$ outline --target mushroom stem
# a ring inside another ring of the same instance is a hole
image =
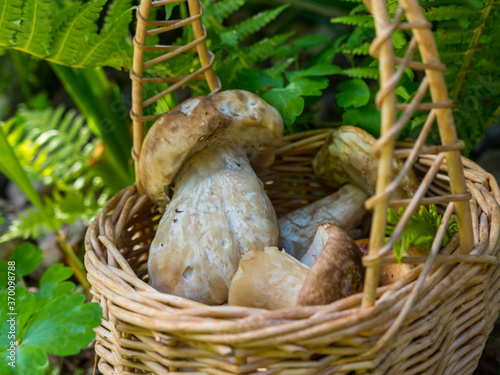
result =
[[[227,301],[229,284],[238,267],[240,257],[250,249],[262,249],[267,246],[275,246],[278,242],[277,218],[271,203],[264,190],[262,182],[258,179],[251,167],[245,150],[234,145],[216,144],[204,148],[191,156],[185,163],[174,180],[173,197],[160,222],[156,236],[151,246],[149,261],[151,285],[159,290],[208,304],[220,304]]]

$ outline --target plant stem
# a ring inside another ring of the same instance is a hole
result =
[[[479,43],[480,38],[486,26],[486,22],[492,9],[493,5],[496,0],[489,0],[486,5],[482,12],[479,25],[475,30],[468,49],[457,80],[457,84],[455,87],[451,96],[453,101],[456,101],[460,93],[461,88],[464,82],[471,65],[472,59]]]
[[[50,65],[85,118],[92,132],[102,139],[105,149],[103,161],[114,173],[110,176],[103,175],[107,185],[115,191],[133,183],[132,169],[129,162],[132,145],[131,137],[128,131],[128,125],[130,121],[126,112],[117,86],[109,82],[102,68],[90,69],[76,69],[50,63]]]
[[[2,156],[0,159],[0,170],[13,182],[20,188],[43,217],[45,221],[54,233],[64,254],[67,258],[68,264],[73,270],[77,279],[88,293],[90,286],[86,278],[86,272],[81,261],[76,255],[71,247],[67,243],[64,237],[60,231],[54,217],[49,216],[41,199],[31,183],[27,175],[16,156],[5,135],[0,126],[0,153]]]
[[[85,290],[86,293],[88,294],[90,290],[90,285],[86,277],[86,271],[81,260],[77,257],[72,248],[67,242],[65,237],[60,230],[54,230],[54,233],[59,244],[61,249],[66,257],[68,265],[73,269],[75,276]]]

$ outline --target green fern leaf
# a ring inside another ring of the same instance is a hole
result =
[[[243,49],[243,53],[246,57],[249,65],[253,65],[258,61],[262,61],[272,56],[275,52],[276,48],[286,42],[293,34],[293,32],[288,33],[276,35],[270,38],[266,38],[254,44]]]
[[[13,37],[18,28],[19,23],[22,14],[22,10],[23,0],[0,0],[0,45],[9,45],[13,43]]]
[[[351,68],[342,70],[341,74],[354,78],[374,79],[378,79],[379,75],[379,71],[378,68],[366,67],[354,67],[356,68]]]
[[[348,25],[366,27],[373,27],[374,23],[373,21],[373,17],[370,15],[348,15],[350,16],[341,17],[337,17],[331,20],[332,23],[340,23]]]
[[[238,10],[245,2],[245,0],[224,0],[213,3],[213,1],[204,1],[204,10],[203,19],[204,21],[209,18],[213,16],[219,24],[221,23],[232,14]]]
[[[353,55],[367,56],[369,53],[370,43],[365,43],[357,47],[351,49],[345,48],[342,49],[342,53]]]
[[[261,12],[254,16],[234,26],[220,35],[221,39],[224,43],[229,45],[233,47],[237,46],[238,42],[242,40],[246,37],[256,32],[274,20],[288,5],[284,5],[277,8]]]
[[[52,0],[26,0],[23,7],[23,12],[20,26],[15,36],[15,45],[21,50],[32,54],[40,58],[48,55],[51,41],[52,23],[52,17],[54,13],[54,5]]]
[[[435,205],[430,205],[428,211],[425,206],[421,206],[418,212],[413,213],[404,230],[400,237],[394,246],[393,250],[398,261],[401,261],[405,251],[411,246],[421,250],[430,251],[433,242],[443,217],[438,213]],[[388,214],[386,231],[386,235],[390,236],[399,222],[406,209],[401,207],[397,214],[391,209],[388,210]],[[448,223],[443,240],[440,247],[444,247],[458,230],[453,216]]]
[[[26,210],[23,214],[18,215],[16,219],[12,223],[5,234],[0,238],[0,242],[4,242],[15,238],[32,239],[39,239],[42,235],[51,231],[51,224],[48,223],[46,219],[48,214],[53,218],[55,224],[59,227],[62,225],[62,222],[55,219],[55,213],[51,204],[47,204],[48,200],[45,200],[45,207],[47,212],[43,214],[35,210],[31,209]]]
[[[71,6],[72,9],[67,18],[55,33],[51,51],[51,59],[67,63],[71,63],[79,51],[81,44],[84,39],[90,25],[95,24],[106,0],[94,0],[83,5],[76,3]]]
[[[113,0],[109,5],[106,15],[104,19],[104,24],[103,29],[107,29],[111,27],[114,23],[118,21],[123,14],[127,11],[131,10],[132,4],[132,0]],[[175,4],[170,4],[171,6],[175,6]]]
[[[474,12],[472,12],[470,8],[465,6],[449,5],[441,5],[443,6],[430,8],[425,13],[427,20],[432,21],[444,21],[462,19],[468,19],[474,16]]]
[[[116,45],[122,41],[124,36],[128,33],[128,26],[132,19],[132,13],[128,11],[121,15],[121,16],[117,22],[107,29],[103,30],[99,35],[94,35],[94,36],[83,49],[82,55],[75,62],[78,66],[83,67],[99,65],[99,61],[105,61],[109,56],[109,51],[112,51]]]

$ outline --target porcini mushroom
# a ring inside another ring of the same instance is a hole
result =
[[[333,225],[329,225],[324,228],[328,238],[320,253],[317,257],[307,275],[303,285],[297,297],[297,305],[321,305],[328,304],[342,298],[361,292],[363,288],[364,272],[364,268],[362,264],[362,255],[360,250],[354,241],[347,233],[337,226]]]
[[[380,265],[379,280],[379,285],[382,286],[392,284],[402,279],[415,267],[413,264],[403,263],[383,263]],[[363,255],[368,255],[369,251],[369,238],[363,238],[355,241]],[[416,249],[413,245],[411,245],[406,251],[407,254],[411,256],[419,256],[428,255],[428,251]]]
[[[281,234],[280,245],[286,251],[298,259],[300,259],[305,252],[314,235],[315,228],[319,225],[328,222],[339,226],[348,232],[356,230],[358,226],[363,220],[367,212],[364,207],[364,203],[368,196],[364,191],[351,184],[346,184],[340,188],[337,192],[291,212],[279,219],[279,225]]]
[[[187,100],[161,117],[147,134],[140,156],[140,173],[146,194],[165,210],[150,249],[148,264],[150,284],[158,290],[209,304],[221,304],[227,301],[229,284],[237,269],[240,257],[250,249],[277,245],[279,233],[276,214],[260,180],[256,176],[250,164],[258,168],[265,168],[274,161],[274,148],[281,143],[283,127],[282,119],[277,111],[255,95],[244,91],[236,90]],[[166,192],[170,186],[174,193],[170,203]]]
[[[374,195],[377,176],[378,159],[374,153],[374,146],[376,139],[371,135],[365,131],[359,128],[351,126],[341,126],[331,132],[313,161],[313,166],[315,174],[328,185],[334,187],[339,187],[347,183],[352,183],[363,190],[370,195]],[[400,186],[391,196],[392,199],[402,199],[411,197],[419,185],[418,180],[412,171],[411,171],[404,177]],[[393,164],[393,168],[396,175],[404,165],[399,159],[394,159]]]
[[[275,247],[266,247],[264,251],[258,250],[251,250],[242,257],[237,271],[234,276],[230,286],[228,303],[231,305],[262,308],[272,310],[290,308],[295,305],[299,292],[305,280],[309,267],[302,264],[296,259]]]

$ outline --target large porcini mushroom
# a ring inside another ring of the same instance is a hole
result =
[[[327,240],[320,253],[317,257],[307,275],[303,285],[297,297],[297,305],[322,305],[331,303],[339,299],[361,292],[363,288],[364,272],[364,268],[362,264],[362,253],[354,241],[347,233],[337,226],[331,225],[322,226],[327,236]]]
[[[300,259],[305,252],[314,235],[314,231],[318,225],[328,222],[339,226],[351,234],[352,231],[357,231],[367,213],[364,207],[364,203],[368,196],[364,191],[351,184],[346,184],[336,192],[332,194],[291,212],[279,219],[279,225],[281,234],[280,245],[286,251],[298,259]]]
[[[281,143],[283,127],[282,119],[277,111],[255,95],[244,91],[235,90],[187,100],[161,117],[147,134],[140,157],[140,173],[146,194],[161,207],[166,207],[150,249],[148,264],[150,284],[158,290],[209,304],[220,304],[227,301],[229,284],[238,266],[240,257],[250,249],[277,245],[279,233],[276,215],[271,203],[250,164],[258,168],[265,168],[274,161],[274,148]],[[174,192],[171,203],[166,193],[170,188]]]
[[[378,164],[378,159],[374,153],[374,146],[376,139],[371,135],[365,131],[359,128],[351,126],[341,126],[331,132],[313,161],[314,174],[330,186],[335,187],[339,187],[347,183],[351,183],[362,189],[370,195],[374,195],[377,176]],[[420,184],[413,172],[409,170],[409,173],[404,177],[400,186],[391,196],[392,199],[402,199],[411,197]],[[393,166],[396,175],[404,165],[399,159],[394,159]]]
[[[251,250],[242,257],[237,271],[234,276],[230,286],[228,303],[231,305],[262,308],[272,310],[288,308],[295,306],[296,300],[300,290],[306,278],[309,267],[304,265],[287,253],[275,247],[266,247],[264,251],[258,250]]]

